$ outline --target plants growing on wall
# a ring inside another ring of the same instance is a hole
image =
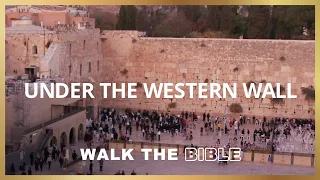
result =
[[[284,103],[284,99],[282,98],[271,98],[271,102],[274,104],[280,104]],[[281,94],[285,91],[285,87],[281,85],[280,86],[280,94]],[[276,94],[277,92],[277,87],[273,87],[273,90]]]
[[[140,88],[144,85],[140,82],[137,83],[137,88]]]
[[[168,104],[168,108],[176,108],[177,107],[177,103],[175,102],[170,102],[172,103]]]
[[[229,111],[233,113],[242,113],[243,111],[242,106],[238,103],[232,103],[229,107]]]
[[[160,53],[164,53],[166,51],[163,49],[161,49]]]
[[[209,81],[209,79],[207,77],[204,82],[204,83],[208,83]]]
[[[128,72],[128,70],[126,69],[124,69],[119,72],[123,75],[126,75]]]
[[[132,40],[132,43],[138,42],[137,41],[134,37]]]
[[[201,47],[205,47],[207,46],[203,43],[202,42]]]
[[[285,61],[287,59],[283,56],[282,56],[278,59],[281,61]]]
[[[301,88],[302,92],[305,96],[305,100],[312,101],[316,100],[315,99],[315,90],[313,86],[308,86],[310,87],[303,87]]]
[[[52,40],[50,40],[46,43],[45,47],[48,49],[50,46],[52,42]]]
[[[208,105],[205,103],[200,106],[202,107],[206,107]]]
[[[233,72],[238,72],[239,70],[238,66],[237,68],[236,66],[233,70]]]
[[[264,79],[259,82],[265,84],[268,82]]]
[[[255,82],[251,80],[252,81],[248,81],[246,84],[247,87],[250,87],[252,83],[253,84],[256,85],[256,83]]]

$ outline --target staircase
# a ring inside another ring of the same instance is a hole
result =
[[[22,149],[20,149],[16,151],[6,155],[5,158],[6,170],[6,174],[10,173],[10,167],[12,163],[14,163],[16,168],[20,165],[21,159],[21,154],[23,154],[22,160],[24,163],[25,161],[27,165],[30,164],[30,160],[29,156],[32,151],[36,156],[37,153],[41,153],[41,152],[47,145],[53,134],[53,129],[46,129],[39,134],[39,138],[36,143],[30,145]]]

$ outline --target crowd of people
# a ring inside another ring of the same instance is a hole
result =
[[[99,119],[94,121],[89,118],[86,122],[86,131],[84,136],[84,140],[89,148],[103,148],[108,140],[141,141],[132,137],[133,133],[140,133],[144,141],[156,142],[160,142],[164,133],[173,137],[178,136],[183,137],[192,143],[196,131],[200,130],[200,136],[216,137],[216,142],[212,141],[212,146],[228,148],[240,145],[242,149],[277,151],[279,144],[278,138],[284,136],[288,138],[293,131],[302,134],[306,137],[305,132],[312,132],[310,136],[314,139],[314,131],[315,127],[314,120],[291,119],[283,118],[275,118],[267,119],[266,117],[262,118],[239,116],[239,118],[231,118],[226,116],[218,117],[206,112],[202,114],[202,118],[194,112],[182,112],[179,114],[174,114],[169,112],[165,113],[161,113],[156,111],[134,111],[127,109],[121,113],[114,109],[106,108],[100,111]],[[65,160],[65,147],[61,146],[60,150],[54,146],[50,151],[46,148],[39,154],[30,153],[30,165],[28,169],[23,161],[19,167],[20,174],[32,174],[32,167],[34,167],[34,171],[42,171],[45,163],[50,171],[52,161],[58,161],[61,168]],[[222,144],[220,140],[223,136],[229,138],[228,143]],[[93,174],[93,162],[91,160],[88,174]],[[79,157],[74,150],[71,157],[75,160]],[[16,172],[14,163],[11,166],[11,173],[15,174]],[[103,161],[99,161],[100,171],[103,171]],[[255,125],[254,131],[249,129],[246,125]],[[124,174],[124,171],[120,171],[115,174]]]

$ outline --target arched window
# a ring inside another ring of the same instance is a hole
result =
[[[35,44],[32,48],[32,54],[38,54],[37,47]]]

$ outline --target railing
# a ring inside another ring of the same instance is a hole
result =
[[[56,118],[42,124],[40,124],[31,128],[27,129],[25,132],[25,134],[28,134],[35,131],[40,129],[57,122],[62,120],[66,118],[74,115],[85,110],[83,107],[78,107],[78,108],[69,113],[68,113]]]
[[[53,134],[53,130],[51,128],[48,133],[46,135],[41,144],[39,149],[40,151],[44,149],[47,144],[47,143]]]

